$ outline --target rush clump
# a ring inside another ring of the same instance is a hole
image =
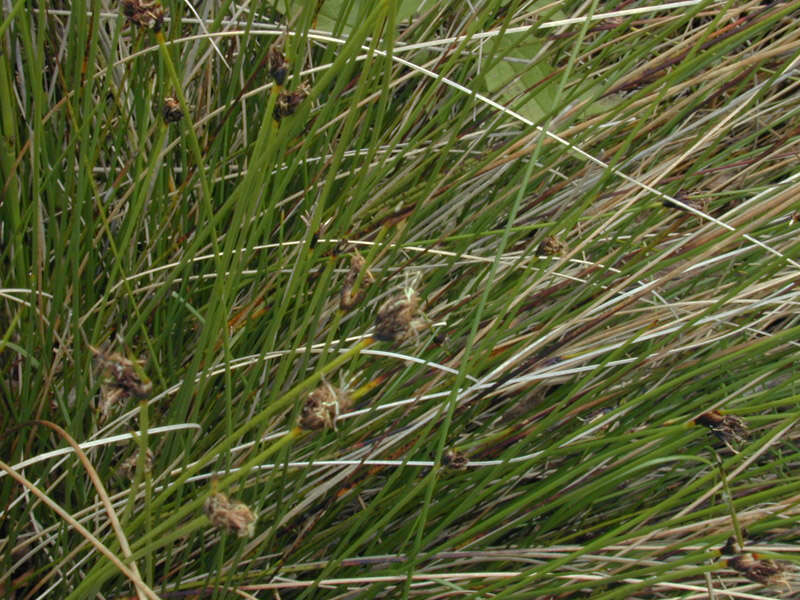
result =
[[[252,537],[257,516],[244,503],[232,501],[222,492],[211,493],[204,503],[204,511],[214,526],[227,532],[235,532],[238,537]]]
[[[323,382],[320,386],[308,394],[301,410],[300,425],[305,429],[312,430],[329,429],[336,430],[336,423],[340,415],[349,410],[352,405],[352,398],[343,390],[336,388],[327,382]]]

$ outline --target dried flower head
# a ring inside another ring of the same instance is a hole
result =
[[[95,355],[95,360],[100,371],[101,382],[101,397],[99,407],[102,421],[107,418],[114,405],[130,397],[145,398],[152,389],[152,382],[145,376],[140,363],[136,363],[117,353],[107,354],[95,348],[91,348]]]
[[[351,408],[353,399],[343,390],[336,388],[325,380],[321,385],[308,394],[301,411],[300,424],[303,428],[311,430],[326,429],[336,430],[336,422],[339,416]]]
[[[238,537],[251,537],[254,533],[254,528],[257,517],[246,505],[240,502],[232,501],[223,493],[214,492],[205,500],[204,511],[215,527],[227,531],[234,531]]]
[[[740,418],[734,415],[724,415],[716,410],[711,410],[701,415],[694,420],[695,423],[706,427],[727,444],[733,441],[740,442],[745,441],[749,433],[748,429],[744,421]]]
[[[133,479],[135,475],[139,457],[139,451],[137,450],[130,456],[119,464],[118,469],[120,475],[128,479]],[[152,468],[154,458],[154,454],[150,448],[147,448],[144,461],[144,468],[145,472],[150,472]]]
[[[374,335],[376,340],[400,343],[416,335],[428,325],[419,310],[420,298],[414,291],[409,288],[402,294],[391,298],[382,304],[377,312]]]
[[[542,241],[538,247],[537,252],[539,255],[556,256],[562,255],[567,251],[568,247],[566,243],[554,236],[548,236]]]
[[[95,358],[104,375],[110,378],[112,384],[118,387],[128,395],[140,398],[146,397],[152,388],[152,384],[144,375],[141,369],[142,360],[137,364],[117,353],[108,354],[92,349],[95,353]]]
[[[350,269],[345,277],[340,299],[340,309],[347,311],[352,310],[363,298],[367,287],[374,282],[374,278],[370,271],[366,268],[366,261],[360,253],[356,252],[351,257]],[[354,288],[359,275],[363,271],[365,271],[360,283],[357,292]]]
[[[162,109],[163,118],[167,124],[180,121],[183,117],[183,113],[180,107],[180,105],[177,99],[173,97],[166,97]]]
[[[282,51],[283,41],[280,39],[271,45],[268,51],[268,62],[270,75],[278,85],[283,85],[288,74],[288,63]]]
[[[727,560],[727,566],[738,572],[746,578],[757,583],[768,586],[780,584],[785,585],[789,585],[784,576],[784,568],[770,559],[760,559],[757,554],[747,553],[741,553]]]
[[[307,97],[310,91],[310,87],[307,82],[302,82],[298,88],[292,91],[282,90],[277,98],[273,114],[275,119],[279,121],[284,117],[294,114],[299,106]]]
[[[455,470],[466,470],[469,460],[463,453],[449,449],[444,452],[442,459],[442,464],[446,467]]]
[[[149,2],[144,2],[140,0],[122,0],[122,11],[129,21],[141,28],[152,28],[155,32],[160,31],[163,24],[165,14],[163,9],[157,1]]]

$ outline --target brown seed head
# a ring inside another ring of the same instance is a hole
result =
[[[554,256],[558,256],[562,255],[567,251],[568,247],[566,243],[554,236],[548,236],[538,245],[537,253],[541,255]]]
[[[299,106],[306,98],[310,91],[310,87],[306,82],[302,82],[298,88],[293,91],[288,91],[284,90],[280,92],[276,102],[273,114],[275,119],[279,121],[284,117],[294,114]]]
[[[254,533],[254,527],[257,517],[246,505],[240,502],[231,501],[225,494],[218,492],[211,494],[204,503],[204,511],[215,527],[227,531],[234,531],[238,537],[251,537]]]
[[[118,388],[127,396],[133,396],[139,398],[147,397],[152,388],[152,382],[142,376],[135,366],[134,362],[117,353],[106,354],[95,350],[95,358],[107,383]]]
[[[94,348],[90,348],[95,353],[95,361],[98,368],[101,381],[100,392],[100,398],[98,407],[100,421],[105,421],[116,405],[131,397],[140,398],[146,398],[152,389],[152,382],[145,377],[138,365],[118,353],[107,354]]]
[[[344,283],[340,297],[340,309],[347,311],[352,310],[363,298],[367,287],[374,282],[374,278],[370,271],[367,269],[362,278],[357,292],[354,287],[359,275],[366,267],[366,261],[360,253],[356,252],[351,256],[350,269],[345,277]]]
[[[419,333],[427,324],[420,318],[421,314],[419,308],[420,298],[416,293],[410,292],[388,299],[378,310],[376,318],[374,337],[378,340],[400,343]]]
[[[442,463],[444,466],[454,470],[466,470],[469,460],[463,453],[449,449],[444,452],[442,459]]]
[[[785,570],[771,559],[759,559],[756,554],[746,553],[742,553],[727,560],[727,565],[731,568],[750,580],[767,586],[780,584],[789,585],[783,575]]]
[[[736,540],[735,536],[729,536],[724,546],[719,550],[720,554],[725,555],[731,555],[736,554],[739,550],[739,546]]]
[[[173,97],[166,97],[162,109],[163,118],[167,124],[180,121],[183,117],[183,113],[180,107],[180,105],[177,99]]]
[[[278,85],[283,85],[288,74],[288,63],[281,49],[283,44],[282,39],[272,44],[268,51],[268,60],[270,76],[273,78]]]
[[[152,28],[155,32],[160,31],[163,24],[165,14],[163,9],[157,1],[149,2],[144,2],[140,0],[122,0],[121,6],[123,14],[135,25],[141,28]]]
[[[311,430],[326,429],[336,430],[336,422],[339,416],[348,411],[352,404],[352,400],[346,392],[331,385],[327,382],[323,382],[320,386],[308,394],[301,411],[300,420],[301,427]]]
[[[136,450],[133,455],[132,455],[120,463],[118,468],[119,474],[128,479],[133,479],[136,471],[140,451]],[[152,468],[154,458],[154,454],[150,448],[147,448],[144,463],[145,472],[150,472]]]
[[[727,443],[734,441],[740,442],[745,441],[749,434],[746,424],[742,419],[734,415],[724,415],[716,410],[711,410],[701,415],[695,419],[695,423],[706,427],[722,440]]]

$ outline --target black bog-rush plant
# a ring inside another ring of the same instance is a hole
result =
[[[799,594],[800,394],[798,390],[800,235],[800,0],[748,1],[341,0],[8,2],[0,13],[0,598],[70,600],[139,598],[446,598],[639,600],[685,598],[793,598]]]

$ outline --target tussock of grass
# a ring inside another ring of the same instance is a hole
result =
[[[798,586],[798,393],[794,385],[798,343],[798,83],[800,2],[572,3],[515,2],[361,3],[309,1],[255,5],[207,2],[150,4],[132,1],[5,5],[0,28],[1,305],[0,595],[16,598],[165,597],[398,598],[402,597],[615,598],[792,597]]]

